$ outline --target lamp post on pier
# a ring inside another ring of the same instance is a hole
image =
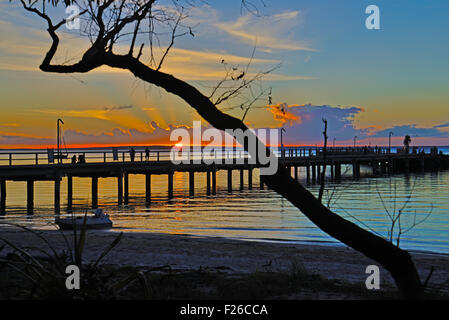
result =
[[[60,149],[60,123],[63,124],[64,124],[63,120],[59,118],[57,121],[57,154],[58,164],[60,164],[62,163],[62,159]]]
[[[394,133],[390,131],[389,134],[389,147],[388,152],[391,153],[391,137],[393,134]]]

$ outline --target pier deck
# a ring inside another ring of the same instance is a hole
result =
[[[253,170],[261,166],[257,164],[252,164],[246,153],[240,150],[232,150],[213,155],[214,164],[207,164],[203,159],[211,160],[210,155],[191,152],[182,164],[175,164],[170,160],[170,153],[161,151],[146,153],[142,151],[136,152],[132,160],[129,153],[122,151],[118,157],[117,152],[76,152],[71,154],[83,155],[84,161],[80,163],[71,163],[71,158],[68,153],[67,159],[56,159],[59,163],[48,163],[50,158],[45,159],[47,152],[34,152],[0,153],[0,215],[6,214],[6,181],[27,181],[27,214],[33,214],[34,202],[34,181],[54,181],[54,195],[55,213],[60,214],[60,183],[63,178],[67,179],[67,197],[68,209],[71,210],[73,199],[73,177],[87,177],[92,179],[92,208],[98,207],[98,178],[117,177],[117,204],[128,204],[129,174],[138,174],[145,175],[146,203],[151,203],[151,175],[167,175],[168,183],[168,198],[173,198],[173,176],[175,172],[189,172],[189,196],[194,197],[194,181],[196,172],[206,172],[207,195],[216,194],[216,171],[227,170],[228,192],[233,192],[232,170],[240,170],[240,190],[243,190],[243,171],[248,171],[248,188],[252,188]],[[360,178],[360,165],[371,166],[373,174],[381,173],[388,174],[445,169],[449,167],[449,156],[438,154],[435,149],[432,153],[391,153],[387,147],[374,150],[363,148],[329,148],[324,155],[322,148],[290,148],[278,153],[279,165],[292,169],[295,180],[299,178],[298,167],[305,167],[307,182],[319,182],[324,166],[328,167],[331,179],[341,179],[341,165],[351,165],[353,178]]]

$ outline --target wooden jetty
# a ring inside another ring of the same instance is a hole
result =
[[[247,155],[244,151],[231,151],[231,153],[224,152],[214,156],[221,159],[221,163],[207,164],[200,160],[193,163],[175,164],[170,160],[170,151],[153,151],[148,154],[138,150],[131,159],[129,152],[121,151],[119,157],[111,151],[74,152],[70,154],[83,155],[83,163],[71,163],[70,156],[60,163],[48,163],[47,152],[16,152],[0,153],[0,215],[6,215],[6,200],[7,194],[6,181],[27,181],[27,213],[32,216],[34,207],[34,181],[54,181],[54,212],[59,215],[61,208],[61,179],[67,179],[67,206],[70,211],[73,204],[73,177],[87,177],[91,179],[92,208],[98,208],[98,178],[114,177],[117,179],[117,205],[129,204],[129,174],[145,175],[146,204],[151,203],[151,175],[166,175],[168,182],[168,199],[173,198],[173,176],[175,172],[189,172],[189,195],[194,198],[195,172],[206,172],[206,186],[208,195],[215,195],[217,191],[217,171],[223,170],[227,171],[227,191],[233,192],[233,170],[240,171],[239,191],[244,189],[244,171],[247,171],[248,188],[253,189],[253,170],[261,166],[249,163]],[[290,169],[295,179],[299,179],[298,167],[305,168],[305,178],[308,184],[319,182],[323,168],[329,168],[330,178],[339,180],[342,176],[342,165],[352,166],[352,174],[355,179],[360,178],[360,169],[361,165],[371,167],[373,174],[389,174],[449,169],[449,156],[438,154],[438,150],[433,148],[431,153],[417,152],[407,153],[391,153],[388,148],[328,148],[325,155],[322,148],[285,148],[278,154],[279,165]],[[203,159],[201,154],[190,153],[191,159]],[[264,188],[262,182],[259,188]]]

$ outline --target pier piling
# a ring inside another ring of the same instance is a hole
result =
[[[54,183],[54,211],[56,215],[59,215],[60,213],[60,189],[61,179],[60,177],[56,177]]]
[[[228,189],[228,193],[232,193],[232,170],[230,169],[228,170],[227,171],[227,179]]]
[[[194,171],[189,171],[189,196],[193,198],[194,196]]]
[[[97,209],[98,207],[98,177],[94,176],[93,178],[92,176],[92,209]]]
[[[308,162],[306,165],[306,180],[307,184],[310,183],[310,165]]]
[[[216,185],[216,171],[214,167],[214,170],[212,172],[212,194],[215,195],[216,195],[217,186]]]
[[[6,214],[6,180],[4,179],[0,179],[0,215],[2,216]]]
[[[337,180],[341,179],[341,164],[337,164],[339,163],[335,164],[334,169],[335,167],[334,171],[335,169],[335,179]]]
[[[206,189],[207,195],[210,195],[211,193],[211,172],[208,170],[206,173]]]
[[[73,179],[72,175],[67,175],[67,207],[69,212],[72,211],[73,203]],[[56,185],[55,188],[56,190]]]
[[[353,168],[353,178],[357,179],[358,178],[360,177],[360,164],[357,160],[353,160],[353,164],[352,162]]]
[[[127,205],[129,204],[129,175],[130,174],[126,173],[124,175],[124,204]]]
[[[173,171],[170,171],[168,174],[168,197],[169,199],[173,199],[173,175],[174,175]]]
[[[145,175],[145,187],[146,199],[146,203],[148,206],[151,202],[151,174],[147,173]]]
[[[117,181],[118,189],[117,187],[118,195],[118,205],[121,206],[123,205],[123,174],[121,174],[117,177]]]
[[[27,214],[29,215],[33,215],[34,203],[34,180],[27,180]]]

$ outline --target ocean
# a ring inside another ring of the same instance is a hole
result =
[[[113,232],[148,232],[202,236],[223,237],[241,240],[298,243],[317,243],[335,245],[341,244],[317,228],[296,208],[272,190],[260,190],[258,169],[253,173],[253,190],[248,190],[246,184],[243,191],[239,191],[239,172],[234,172],[234,190],[230,195],[227,191],[227,173],[221,170],[217,175],[217,196],[206,195],[206,173],[195,173],[195,198],[189,198],[189,188],[188,173],[174,173],[174,199],[167,200],[167,175],[152,175],[152,201],[150,206],[145,205],[145,179],[143,175],[129,175],[129,205],[117,207],[117,178],[99,178],[99,206],[109,214],[114,223]],[[372,177],[370,168],[361,166],[361,179],[353,180],[351,167],[342,168],[343,177],[340,183],[327,181],[323,200],[332,210],[351,221],[384,237],[388,237],[391,229],[390,215],[402,211],[401,224],[403,233],[400,238],[400,247],[411,250],[449,253],[449,171]],[[7,215],[0,219],[0,223],[18,223],[39,229],[52,229],[54,220],[53,207],[53,181],[35,181],[35,212],[33,216],[26,216],[26,183],[7,181]],[[73,206],[75,215],[81,215],[90,210],[91,179],[87,178],[73,178]],[[61,198],[62,216],[68,216],[66,194],[67,190],[65,177],[61,184]],[[315,196],[319,190],[319,184],[306,184],[304,171],[300,169],[299,178]],[[76,149],[75,153],[93,152],[101,159],[104,149]],[[1,150],[0,155],[0,165],[6,165],[8,150]],[[36,160],[24,155],[22,162],[27,164]],[[444,154],[449,154],[449,147],[439,147]],[[39,163],[45,163],[46,154],[39,156]],[[138,157],[142,148],[136,147]],[[397,235],[397,227],[392,235]],[[121,148],[120,152],[129,150]],[[245,171],[245,184],[247,179]]]

